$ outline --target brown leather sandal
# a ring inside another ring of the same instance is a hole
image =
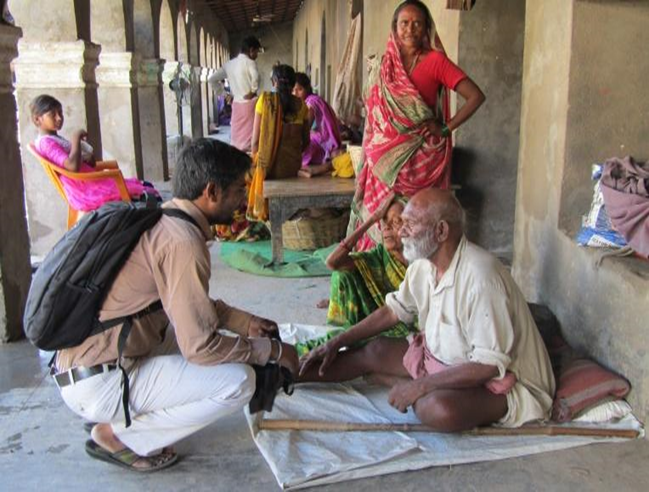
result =
[[[138,455],[128,448],[112,453],[106,450],[92,440],[87,440],[85,444],[85,449],[88,455],[93,458],[125,468],[136,472],[147,473],[155,472],[168,467],[174,464],[178,461],[179,456],[174,453],[161,453],[157,455],[149,457],[144,457]],[[132,466],[140,459],[148,460],[151,466],[142,468]]]

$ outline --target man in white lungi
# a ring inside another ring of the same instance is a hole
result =
[[[260,41],[255,36],[245,37],[242,43],[241,52],[237,57],[227,62],[213,74],[209,77],[208,81],[215,89],[218,94],[222,90],[221,82],[227,78],[233,97],[231,123],[231,144],[244,152],[250,152],[256,102],[259,88],[259,75],[256,61],[261,47]]]

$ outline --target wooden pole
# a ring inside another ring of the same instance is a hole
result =
[[[422,424],[407,424],[353,423],[307,420],[293,420],[271,419],[258,421],[258,430],[285,431],[289,430],[306,431],[337,432],[377,432],[386,431],[409,432],[439,432]],[[463,435],[482,436],[523,436],[528,435],[598,437],[633,439],[639,437],[639,431],[632,429],[616,429],[581,427],[568,427],[548,425],[530,425],[516,428],[484,427],[462,432]]]

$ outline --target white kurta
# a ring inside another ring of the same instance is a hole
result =
[[[259,75],[256,61],[252,60],[246,55],[242,53],[235,58],[227,62],[213,74],[208,79],[208,83],[214,86],[219,82],[227,78],[229,82],[230,88],[235,102],[241,102],[245,101],[244,96],[252,92],[257,92],[259,88]]]
[[[508,411],[499,424],[513,428],[531,420],[548,418],[555,387],[555,382],[547,352],[522,293],[505,267],[491,254],[463,238],[448,269],[440,280],[436,283],[436,268],[429,260],[418,260],[411,264],[398,291],[387,295],[386,303],[403,322],[410,323],[418,317],[420,329],[424,330],[428,349],[439,360],[448,365],[476,362],[497,367],[501,379],[508,370],[516,376],[518,382],[507,395]]]

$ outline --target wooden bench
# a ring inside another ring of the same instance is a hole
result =
[[[300,177],[276,180],[269,180],[264,182],[264,196],[269,202],[269,215],[271,232],[272,252],[272,263],[277,264],[283,263],[283,249],[282,224],[301,209],[310,208],[346,208],[350,206],[355,192],[355,180],[349,179],[334,178],[328,175],[309,178]]]

